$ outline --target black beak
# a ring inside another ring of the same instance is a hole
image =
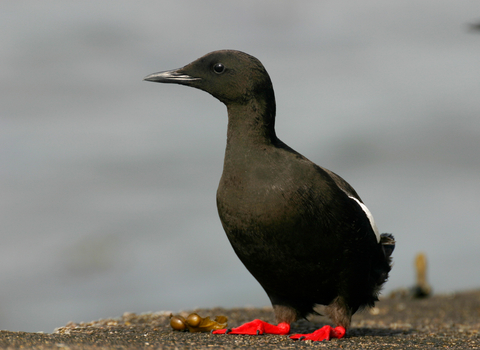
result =
[[[172,83],[188,85],[190,82],[195,81],[201,80],[201,78],[196,78],[181,72],[181,69],[174,70],[166,71],[151,74],[145,77],[143,80],[148,81],[162,83]]]

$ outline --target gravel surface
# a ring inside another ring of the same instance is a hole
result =
[[[0,348],[5,349],[31,348],[36,349],[129,349],[133,348],[158,349],[231,349],[235,348],[254,349],[306,349],[310,348],[341,349],[480,349],[480,290],[475,291],[436,296],[426,299],[384,299],[373,309],[356,314],[353,319],[352,327],[343,339],[326,342],[294,341],[285,336],[272,335],[252,336],[230,335],[212,335],[208,333],[193,333],[173,331],[169,325],[169,312],[161,312],[138,315],[128,312],[116,319],[105,319],[91,322],[71,323],[56,329],[52,334],[0,331]],[[271,308],[240,308],[238,309],[224,309],[194,310],[203,317],[222,315],[229,317],[229,328],[257,318],[273,322],[273,313]],[[326,317],[316,316],[307,321],[303,320],[293,324],[292,333],[302,333],[311,332],[329,322]],[[182,316],[186,316],[191,312],[179,312]]]

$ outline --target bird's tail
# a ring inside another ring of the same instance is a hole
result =
[[[387,233],[382,233],[380,236],[380,244],[381,244],[386,257],[390,258],[395,248],[395,246],[396,242],[394,237],[393,234]]]

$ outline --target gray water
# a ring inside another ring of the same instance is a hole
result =
[[[414,284],[413,257],[423,250],[429,259],[429,281],[438,294],[479,287],[480,137],[480,32],[469,30],[469,24],[480,20],[480,7],[476,1],[303,1],[193,1],[127,2],[115,0],[98,2],[28,1],[3,1],[0,21],[0,329],[49,332],[71,320],[79,322],[134,312],[188,309],[196,307],[269,306],[267,296],[234,255],[216,214],[215,191],[221,174],[227,122],[225,107],[206,93],[185,87],[142,82],[143,77],[153,72],[180,67],[210,51],[225,48],[243,50],[261,59],[272,77],[277,97],[277,134],[283,141],[315,162],[340,174],[355,187],[374,215],[380,231],[396,234],[395,266],[384,292]]]

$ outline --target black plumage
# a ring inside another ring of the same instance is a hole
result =
[[[395,242],[392,235],[386,234],[379,235],[370,213],[352,187],[338,175],[313,163],[278,139],[274,128],[276,107],[273,88],[269,75],[259,60],[240,51],[222,50],[210,53],[179,69],[149,75],[145,80],[157,82],[182,84],[206,91],[224,103],[228,111],[228,130],[223,172],[217,192],[217,206],[222,225],[238,257],[266,291],[273,305],[277,322],[291,323],[314,312],[316,304],[327,305],[326,311],[336,325],[348,328],[353,314],[360,308],[374,305],[381,287],[386,280],[391,267],[391,255]]]

